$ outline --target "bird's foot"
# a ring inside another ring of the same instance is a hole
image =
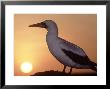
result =
[[[67,73],[70,75],[71,75],[71,72]]]
[[[61,71],[64,73],[65,73],[65,70]]]
[[[64,68],[62,72],[65,73],[66,66],[64,66]]]
[[[72,66],[70,69],[69,75],[71,75],[72,71]]]

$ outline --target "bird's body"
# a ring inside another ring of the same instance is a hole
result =
[[[58,36],[58,28],[55,22],[51,20],[47,20],[43,22],[42,21],[42,26],[41,23],[39,27],[43,27],[44,29],[44,26],[47,30],[48,31],[46,36],[46,40],[48,47],[49,50],[54,57],[61,63],[65,66],[64,68],[64,72],[67,65],[68,66],[72,68],[89,68],[96,71],[97,70],[96,67],[96,63],[95,63],[91,61],[90,60],[86,54],[83,49],[76,45],[63,39],[59,37]],[[38,27],[39,24],[33,24],[35,25],[30,25],[30,27],[36,27],[34,26]]]
[[[65,55],[61,48],[61,45],[59,45],[60,41],[58,40],[54,40],[54,42],[51,41],[53,40],[51,37],[49,40],[47,36],[46,40],[47,38],[46,42],[47,41],[48,48],[52,55],[60,62],[66,66],[71,66],[72,65],[72,61],[70,60],[68,60],[68,59]],[[58,39],[57,37],[56,39]],[[66,60],[65,61],[65,59],[66,59]],[[52,39],[52,40],[51,40],[51,39]]]
[[[53,37],[53,34],[52,36],[48,34],[47,35],[46,39],[48,47],[48,48],[52,55],[60,62],[66,66],[78,68],[89,68],[89,64],[88,66],[89,61],[86,65],[86,63],[82,63],[82,65],[80,62],[82,61],[79,61],[79,63],[74,60],[74,59],[72,59],[69,57],[67,55],[64,51],[65,50],[70,51],[77,55],[79,55],[83,58],[79,59],[75,59],[77,60],[82,60],[83,61],[84,56],[86,59],[87,56],[83,50],[79,47],[77,45],[73,45],[73,44],[61,38],[57,37]]]

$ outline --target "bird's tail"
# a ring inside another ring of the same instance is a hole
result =
[[[96,66],[98,65],[94,62],[91,61],[89,62],[91,66]]]
[[[97,67],[93,66],[89,68],[97,72]]]

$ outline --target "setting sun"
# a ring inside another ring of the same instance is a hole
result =
[[[21,64],[20,68],[22,72],[27,73],[31,72],[32,70],[32,64],[28,62],[24,62],[26,63]]]

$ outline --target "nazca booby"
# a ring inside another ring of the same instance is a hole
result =
[[[64,71],[65,73],[66,66],[71,67],[69,74],[70,73],[72,72],[72,68],[85,69],[91,69],[95,71],[97,71],[97,64],[91,61],[90,60],[86,54],[83,49],[76,45],[63,39],[59,37],[58,36],[58,29],[57,25],[54,21],[50,20],[45,20],[45,21],[35,24],[29,25],[29,27],[38,27],[47,29],[46,41],[47,42],[48,48],[51,53],[58,61],[64,65],[63,73]]]

